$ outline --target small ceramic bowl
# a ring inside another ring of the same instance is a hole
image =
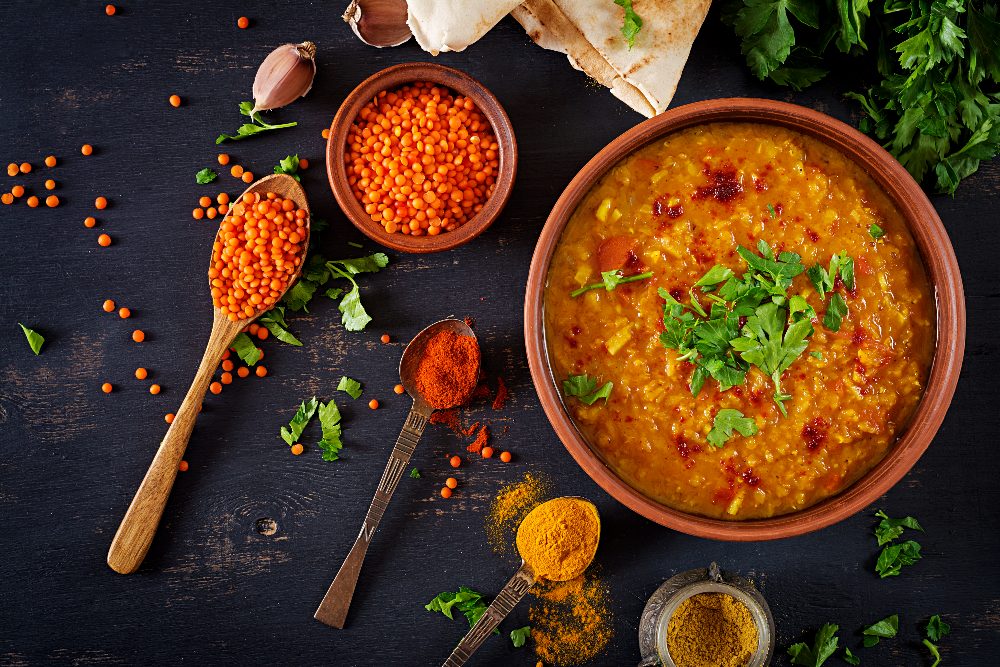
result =
[[[684,533],[713,539],[745,541],[785,538],[814,531],[847,518],[871,504],[900,480],[929,446],[945,416],[956,388],[964,354],[966,317],[962,279],[949,236],[930,201],[901,164],[875,142],[848,125],[819,112],[796,105],[763,99],[729,98],[700,102],[678,107],[639,124],[610,143],[585,165],[558,198],[541,232],[532,259],[525,295],[524,332],[530,372],[544,412],[567,450],[588,475],[613,497],[646,518]],[[545,339],[543,295],[549,266],[562,232],[576,208],[597,181],[620,160],[653,141],[680,130],[712,122],[740,122],[763,123],[788,128],[824,142],[858,164],[888,196],[904,218],[920,252],[936,302],[936,348],[924,394],[907,427],[883,459],[858,481],[837,495],[800,511],[767,519],[728,521],[687,513],[656,502],[624,482],[588,444],[567,413],[549,363]]]
[[[405,63],[379,71],[358,85],[345,99],[332,122],[326,151],[327,173],[333,193],[344,213],[359,230],[375,242],[398,251],[413,253],[428,253],[446,250],[465,244],[486,230],[499,216],[510,196],[516,175],[517,147],[512,124],[496,97],[477,80],[458,70],[431,63]],[[458,229],[433,236],[413,236],[397,233],[390,234],[367,214],[351,190],[343,157],[347,139],[351,126],[361,109],[381,91],[390,91],[416,81],[426,81],[441,85],[472,99],[491,125],[499,146],[499,170],[493,192],[480,212]]]

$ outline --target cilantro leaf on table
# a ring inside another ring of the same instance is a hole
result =
[[[510,638],[514,647],[519,648],[523,647],[530,636],[531,628],[530,626],[526,626],[514,629],[510,633]]]
[[[20,323],[18,323],[22,330],[25,336],[30,348],[37,357],[40,353],[41,348],[45,340],[42,335]]]
[[[876,571],[881,578],[900,575],[902,567],[914,564],[921,558],[920,552],[921,548],[920,544],[912,540],[901,543],[888,545],[884,547],[876,562]]]
[[[217,179],[218,174],[213,170],[209,168],[204,168],[196,173],[196,184],[207,184],[212,182]]]
[[[288,326],[285,317],[285,311],[286,307],[278,305],[273,308],[260,317],[259,322],[264,326],[280,341],[296,346],[302,346],[302,343],[288,330]]]
[[[240,332],[234,339],[230,346],[240,359],[249,366],[255,365],[261,359],[261,351],[246,333]]]
[[[733,435],[735,431],[746,437],[754,435],[759,431],[754,418],[747,417],[739,410],[726,408],[718,411],[714,418],[713,426],[707,436],[707,440],[712,447],[721,448]]]
[[[362,386],[360,382],[346,376],[342,376],[337,387],[337,390],[345,392],[354,399],[356,399],[360,397],[362,393]]]
[[[273,168],[273,173],[289,175],[297,181],[301,183],[301,178],[298,173],[300,164],[300,160],[297,154],[293,155],[287,156],[279,161],[279,164]]]
[[[938,667],[940,664],[942,659],[938,647],[928,639],[922,639],[922,644],[927,647],[933,659],[930,667]]]
[[[409,473],[409,477],[413,479],[417,479],[421,478],[421,474],[419,470],[415,467],[414,466]]]
[[[314,295],[317,288],[316,284],[301,277],[288,291],[282,300],[290,311],[297,312],[300,310],[309,313],[307,305]]]
[[[629,49],[633,48],[637,36],[641,29],[643,24],[643,19],[633,10],[632,0],[614,0],[615,4],[623,8],[624,12],[623,24],[621,30],[622,35],[625,39]]]
[[[898,631],[899,622],[898,615],[894,614],[865,628],[862,633],[864,637],[863,644],[867,649],[879,643],[880,639],[885,638],[894,638]]]
[[[834,293],[831,298],[822,322],[826,328],[834,332],[840,331],[843,317],[848,314],[848,308],[845,300],[840,294]]]
[[[789,647],[787,652],[791,659],[791,664],[806,667],[819,667],[837,651],[839,639],[836,635],[839,625],[827,623],[822,626],[815,636],[814,642],[811,647],[804,643],[796,643]]]
[[[904,529],[909,529],[924,532],[924,530],[915,517],[908,516],[896,519],[891,518],[882,510],[878,510],[874,516],[881,519],[874,532],[880,547],[894,540],[902,535]]]
[[[305,428],[315,413],[319,404],[315,396],[307,401],[303,401],[288,425],[281,427],[280,434],[283,440],[290,446],[294,445],[299,439]]]
[[[613,290],[620,284],[629,283],[647,279],[653,276],[653,272],[647,272],[628,276],[624,276],[621,269],[619,269],[601,272],[602,282],[586,285],[578,289],[571,292],[570,296],[574,298],[588,291],[603,288],[609,291]]]
[[[383,253],[376,253],[370,256],[351,259],[328,261],[325,266],[333,278],[340,277],[347,279],[352,285],[351,289],[344,294],[338,307],[342,315],[342,323],[348,331],[361,331],[372,319],[363,306],[360,296],[360,288],[353,276],[362,273],[370,273],[377,272],[388,265],[388,257]]]
[[[254,105],[253,102],[240,102],[239,107],[241,115],[250,117],[250,122],[242,125],[238,128],[235,135],[224,134],[220,134],[217,138],[215,143],[218,145],[226,141],[235,141],[245,139],[258,133],[296,126],[297,122],[288,123],[273,125],[266,122],[261,118],[259,113],[252,113]]]
[[[819,19],[815,3],[804,0],[745,0],[731,3],[730,8],[724,19],[734,27],[737,34],[741,39],[741,50],[752,72],[761,80],[772,77],[788,59],[796,42],[796,35],[789,16],[812,28],[819,28]]]
[[[322,437],[318,444],[322,452],[322,460],[327,461],[335,461],[339,459],[339,453],[343,447],[342,436],[341,414],[333,399],[326,403],[320,403],[317,409],[317,415],[321,425]]]
[[[474,626],[489,607],[483,600],[481,594],[469,588],[463,586],[456,592],[442,592],[425,605],[426,610],[434,612],[440,612],[450,619],[454,620],[453,609],[465,615],[470,627]],[[493,634],[499,634],[499,630],[495,629]]]
[[[847,647],[845,647],[844,650],[843,660],[847,663],[856,667],[860,664],[860,659]]]
[[[936,614],[931,616],[927,624],[925,631],[926,637],[933,642],[937,642],[942,638],[950,633],[950,625],[942,620],[940,616]]]
[[[599,388],[597,386],[597,380],[589,377],[587,373],[580,375],[570,375],[567,379],[563,381],[563,389],[566,395],[575,397],[587,405],[591,405],[601,398],[607,400],[613,388],[613,382],[609,381],[604,384]]]

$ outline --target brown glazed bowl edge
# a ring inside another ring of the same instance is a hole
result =
[[[949,236],[928,198],[906,170],[882,147],[853,128],[820,112],[788,103],[752,98],[723,98],[680,106],[639,124],[610,143],[580,170],[554,205],[537,242],[528,276],[524,312],[525,340],[530,373],[544,411],[560,440],[580,467],[611,496],[639,514],[659,524],[695,536],[728,541],[753,541],[786,538],[818,530],[856,514],[889,490],[909,471],[933,440],[950,405],[960,373],[965,343],[966,314],[961,275]],[[623,158],[653,140],[684,128],[714,122],[755,122],[782,126],[818,139],[842,152],[869,174],[901,211],[920,252],[936,299],[937,333],[935,352],[925,392],[907,428],[881,462],[841,493],[797,512],[766,519],[729,521],[679,511],[650,499],[619,478],[589,446],[567,414],[550,368],[545,344],[543,298],[548,267],[563,229],[577,206],[598,179]]]

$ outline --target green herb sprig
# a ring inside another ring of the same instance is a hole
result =
[[[297,182],[301,182],[301,178],[298,173],[300,165],[300,160],[297,154],[284,157],[280,160],[278,165],[273,168],[273,174],[283,174],[288,175],[295,179]]]
[[[609,291],[614,290],[618,285],[628,283],[635,282],[647,279],[653,276],[653,272],[646,272],[629,276],[624,276],[621,268],[600,273],[602,277],[602,282],[586,285],[578,289],[571,292],[570,296],[574,298],[592,290],[603,288]]]
[[[605,383],[598,388],[598,381],[587,374],[580,375],[570,375],[567,379],[563,381],[563,389],[565,394],[576,398],[587,405],[591,405],[598,400],[603,398],[606,402],[613,388],[613,382],[609,381]]]
[[[838,625],[827,623],[822,626],[816,634],[812,647],[802,642],[791,645],[787,651],[793,665],[798,665],[804,667],[819,667],[837,651],[839,640],[836,634],[839,629]]]
[[[876,571],[881,578],[899,575],[903,567],[915,564],[921,557],[921,545],[915,541],[909,540],[899,543],[893,542],[902,535],[904,528],[923,532],[923,528],[915,518],[909,516],[899,519],[891,519],[884,511],[880,510],[875,515],[882,520],[874,530],[879,546],[884,546],[876,561]]]
[[[293,122],[273,125],[266,122],[261,118],[259,113],[252,113],[254,106],[253,102],[241,102],[239,105],[239,110],[241,114],[250,118],[250,122],[242,125],[238,128],[235,135],[224,134],[220,134],[217,138],[215,143],[218,145],[226,141],[235,141],[242,140],[260,133],[275,130],[297,126],[297,122]]]
[[[632,0],[614,0],[615,4],[623,8],[624,12],[623,24],[621,30],[622,35],[625,39],[629,49],[634,46],[636,39],[643,25],[643,20],[634,10]]]
[[[41,348],[45,341],[45,339],[42,335],[20,323],[18,323],[24,334],[31,350],[37,357],[40,353]]]
[[[209,168],[204,168],[196,173],[196,184],[208,184],[216,180],[218,174],[213,170]]]

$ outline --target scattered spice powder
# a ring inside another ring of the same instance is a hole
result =
[[[502,410],[510,393],[502,377],[498,375],[497,380],[497,390],[492,405],[492,409],[496,411]]]
[[[447,409],[463,404],[468,400],[478,381],[480,361],[480,351],[478,343],[474,336],[464,336],[448,330],[443,330],[430,337],[425,346],[424,352],[417,366],[415,381],[417,392],[424,397],[434,409]]]
[[[758,645],[758,635],[756,625],[747,607],[733,596],[723,593],[702,593],[684,600],[673,613],[669,621],[667,631],[667,645],[670,656],[678,667],[745,667],[750,661]]]
[[[608,590],[595,574],[587,573],[569,581],[563,582],[541,581],[532,588],[531,593],[534,597],[529,612],[532,638],[537,657],[549,665],[577,665],[592,659],[605,649],[611,639],[613,632]]]
[[[500,488],[491,505],[486,518],[485,530],[491,547],[498,553],[508,553],[512,551],[517,528],[523,518],[549,494],[552,485],[547,478],[530,473],[526,473],[521,481],[511,483]]]
[[[473,442],[467,446],[467,450],[472,453],[479,453],[487,443],[489,438],[489,433],[488,426],[483,425],[480,429]],[[478,426],[477,422],[474,426]]]

